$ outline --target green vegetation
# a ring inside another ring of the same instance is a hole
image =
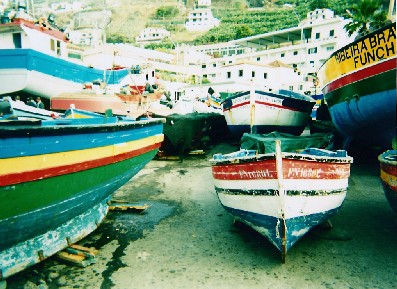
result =
[[[381,8],[379,0],[359,0],[356,4],[351,7],[348,12],[350,17],[353,20],[344,27],[350,36],[355,32],[358,32],[359,36],[365,35],[371,32],[371,30],[375,30],[383,26],[387,19],[387,15],[386,11]]]
[[[350,0],[230,0],[226,3],[222,0],[212,0],[212,12],[215,17],[221,20],[220,26],[204,33],[186,31],[184,24],[189,11],[193,8],[193,0],[180,1],[176,0],[154,0],[150,1],[138,0],[133,1],[127,0],[108,0],[104,1],[80,0],[94,9],[112,9],[112,18],[110,23],[106,28],[107,42],[113,42],[134,43],[136,37],[144,27],[163,27],[171,32],[171,40],[165,39],[162,44],[152,44],[147,48],[168,50],[173,49],[175,43],[187,43],[196,45],[217,43],[296,26],[299,20],[305,19],[308,12],[318,8],[328,8],[334,11],[336,15],[353,19],[352,24],[346,27],[347,31],[365,33],[365,30],[376,28],[384,22],[384,16],[389,4],[389,0]],[[283,5],[288,3],[292,5],[292,9]],[[61,0],[53,0],[49,3],[58,2]]]

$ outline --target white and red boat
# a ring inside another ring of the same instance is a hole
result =
[[[347,191],[350,172],[350,166],[353,160],[345,151],[332,151],[311,148],[298,153],[282,152],[278,139],[275,153],[257,154],[255,150],[242,150],[229,154],[217,154],[210,160],[216,193],[223,207],[237,219],[245,223],[269,239],[280,251],[284,263],[287,251],[314,226],[326,221],[338,211],[344,201]]]
[[[237,93],[225,99],[221,104],[226,121],[231,132],[236,136],[240,137],[245,133],[257,133],[261,134],[275,131],[298,135],[302,133],[311,119],[311,113],[316,100],[308,96],[285,90],[271,91],[265,91],[252,89],[239,93]]]

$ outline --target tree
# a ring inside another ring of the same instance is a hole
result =
[[[316,0],[312,1],[309,5],[309,7],[310,11],[314,11],[315,9],[328,8],[329,8],[329,5],[328,0]]]
[[[387,18],[387,14],[385,10],[383,10],[379,0],[360,0],[350,8],[352,9],[347,10],[349,16],[352,21],[345,25],[344,28],[350,37],[353,33],[357,32],[359,36],[363,36],[369,33],[374,30],[379,28],[385,25]]]

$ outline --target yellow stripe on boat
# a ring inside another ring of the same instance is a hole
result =
[[[385,182],[391,186],[397,187],[397,176],[392,175],[387,173],[386,172],[381,170],[380,175],[380,179]]]
[[[80,163],[118,155],[146,147],[163,141],[164,137],[162,134],[133,141],[101,147],[81,150],[77,150],[64,152],[47,154],[34,156],[27,156],[15,158],[1,159],[0,175],[25,172],[38,170],[67,165],[71,165],[76,163]]]
[[[344,75],[360,69],[374,64],[382,60],[389,59],[396,56],[396,28],[394,25],[389,28],[357,41],[350,45],[334,53],[332,57],[325,63],[323,68],[320,71],[323,86],[334,80]]]

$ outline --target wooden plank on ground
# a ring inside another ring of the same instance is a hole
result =
[[[150,205],[145,204],[127,203],[128,202],[118,201],[111,201],[109,205],[109,209],[112,210],[122,210],[124,211],[129,210],[142,212],[146,210],[149,206]]]

